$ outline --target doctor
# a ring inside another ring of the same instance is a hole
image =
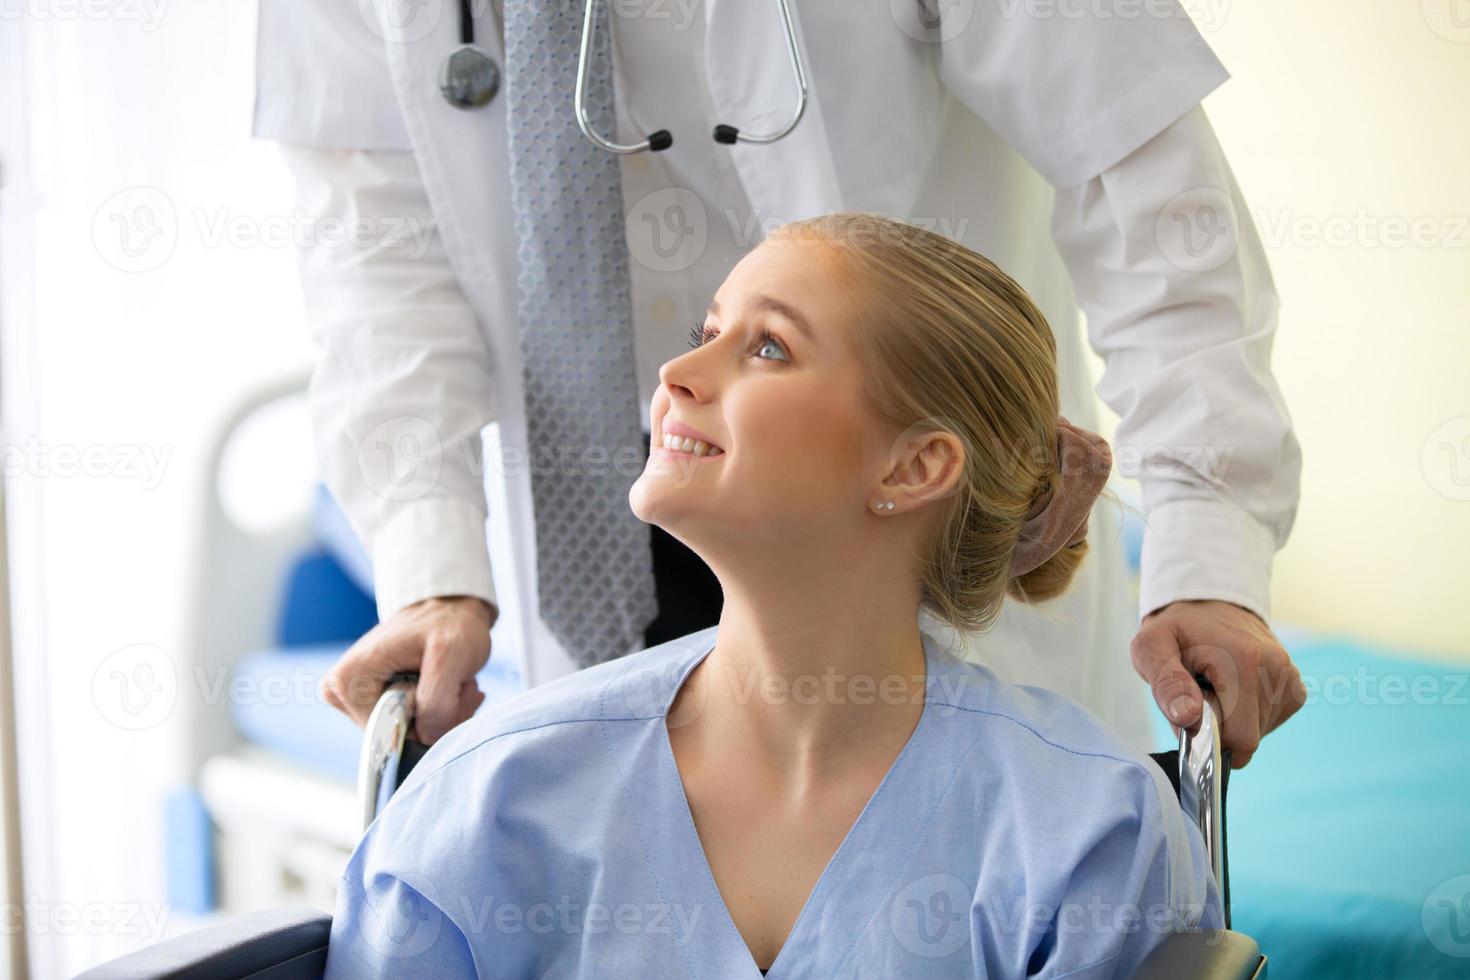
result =
[[[1082,428],[1098,428],[1078,309],[1103,368],[1096,392],[1121,418],[1112,443],[1118,472],[1140,479],[1146,520],[1139,596],[1130,596],[1118,511],[1101,502],[1089,526],[1090,557],[1069,593],[1038,608],[1008,602],[994,631],[969,637],[927,621],[958,652],[1014,682],[1047,686],[1082,702],[1140,752],[1150,750],[1148,694],[1175,726],[1193,727],[1203,708],[1193,672],[1211,677],[1226,713],[1223,735],[1238,768],[1306,700],[1299,674],[1269,626],[1269,572],[1297,514],[1301,452],[1269,363],[1279,301],[1247,207],[1199,102],[1229,76],[1177,3],[951,0],[933,11],[918,0],[800,1],[785,22],[779,0],[616,0],[595,28],[610,37],[617,125],[600,135],[627,144],[667,129],[671,147],[615,156],[626,219],[638,405],[644,433],[660,365],[681,353],[724,276],[772,225],[841,208],[875,211],[941,232],[988,256],[1025,286],[1056,331],[1063,415]],[[318,235],[299,254],[310,332],[320,354],[310,393],[322,475],[372,556],[380,622],[339,661],[323,693],[361,724],[387,674],[420,668],[418,737],[431,743],[483,701],[473,679],[493,648],[517,656],[531,686],[582,666],[542,621],[518,313],[518,267],[502,5],[466,0],[260,0],[254,137],[280,142],[298,183],[300,205],[319,227],[347,227],[346,242]],[[717,623],[720,597],[712,576],[680,543],[651,528],[659,614],[631,651]],[[786,23],[810,91],[803,113],[779,140],[725,144],[710,137],[716,124],[772,135],[790,123],[799,99]],[[479,83],[445,94],[445,60],[470,34]],[[545,14],[583,20],[581,0],[559,0]]]

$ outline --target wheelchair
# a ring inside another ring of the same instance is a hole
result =
[[[1231,752],[1220,748],[1220,711],[1207,677],[1195,675],[1207,706],[1196,734],[1180,729],[1178,749],[1149,754],[1168,776],[1187,818],[1200,829],[1222,898],[1226,929],[1173,933],[1154,949],[1133,975],[1134,980],[1265,980],[1268,960],[1254,939],[1230,929],[1230,900],[1226,846],[1225,801]],[[82,973],[75,980],[165,980],[172,977],[205,980],[319,980],[324,974],[332,916],[314,908],[289,907],[243,914],[231,920],[155,944]],[[366,725],[359,762],[358,787],[364,831],[428,748],[409,737],[412,723],[412,690],[417,675],[401,674],[390,678]]]

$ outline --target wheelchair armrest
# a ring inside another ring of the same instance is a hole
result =
[[[1266,976],[1266,960],[1255,941],[1246,935],[1228,930],[1205,930],[1171,934],[1151,952],[1133,975],[1133,980],[1249,980],[1263,980]]]
[[[247,976],[255,980],[319,980],[325,971],[331,916],[315,908],[291,907],[253,912],[155,944],[81,973],[75,980],[158,980],[187,977],[193,980],[238,980]]]

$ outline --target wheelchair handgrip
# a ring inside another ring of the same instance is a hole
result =
[[[1209,861],[1221,888],[1228,921],[1229,898],[1225,864],[1223,796],[1222,779],[1230,762],[1230,750],[1221,751],[1220,732],[1223,719],[1214,687],[1203,674],[1196,674],[1195,679],[1204,695],[1204,704],[1197,732],[1192,733],[1186,728],[1179,728],[1179,799],[1186,816],[1200,829]]]
[[[362,826],[365,831],[426,749],[411,737],[414,714],[413,695],[418,673],[400,673],[389,677],[365,727],[358,772],[358,790]]]

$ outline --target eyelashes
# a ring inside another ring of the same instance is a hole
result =
[[[689,339],[689,348],[694,349],[700,347],[709,341],[711,332],[702,322],[696,321],[690,332]],[[768,330],[763,330],[760,337],[760,342],[756,349],[759,350],[769,343],[777,345],[785,352],[785,345]],[[783,360],[789,360],[788,354]]]

